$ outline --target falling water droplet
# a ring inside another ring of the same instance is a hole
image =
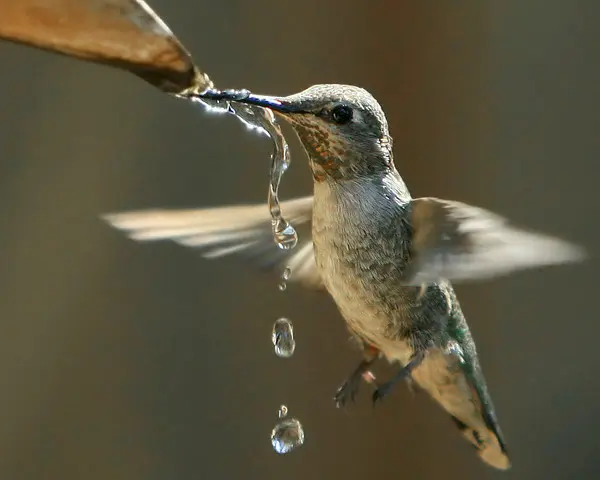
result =
[[[276,424],[271,433],[271,439],[272,445],[275,451],[280,454],[288,453],[300,446],[303,445],[305,436],[303,428],[300,422],[294,418],[285,418]]]
[[[289,280],[290,276],[291,276],[292,270],[290,266],[286,266],[282,275],[282,279],[286,281]]]
[[[272,341],[276,355],[283,358],[288,358],[292,356],[295,350],[296,345],[293,333],[293,326],[291,321],[285,318],[279,318],[274,324],[272,332]]]
[[[281,277],[281,281],[278,286],[279,290],[281,291],[285,291],[287,287],[287,282],[289,279],[291,275],[292,270],[291,267],[287,266],[284,270]]]
[[[282,419],[286,417],[288,413],[288,409],[286,405],[281,405],[279,409],[278,414],[279,418]]]
[[[275,242],[280,249],[285,250],[289,250],[293,248],[297,245],[298,240],[298,236],[296,231],[293,226],[281,217],[273,221],[273,233]]]

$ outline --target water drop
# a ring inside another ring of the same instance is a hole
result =
[[[296,418],[285,418],[275,425],[271,433],[271,439],[272,445],[275,451],[280,454],[288,453],[300,446],[303,445],[305,436],[301,423]]]
[[[282,279],[285,281],[289,280],[290,276],[291,276],[292,270],[290,266],[286,266],[282,275]]]
[[[285,291],[287,287],[287,282],[289,279],[291,275],[292,270],[291,267],[287,266],[284,270],[281,276],[281,281],[278,286],[279,290],[281,291]]]
[[[274,324],[272,332],[272,341],[276,355],[280,357],[287,358],[291,357],[295,351],[296,345],[293,333],[293,326],[291,321],[285,318],[279,318]]]
[[[288,413],[288,409],[286,405],[281,405],[279,409],[278,414],[279,418],[282,419],[286,417]]]
[[[296,231],[293,226],[286,221],[281,217],[278,219],[273,221],[273,233],[275,242],[280,249],[285,250],[289,250],[295,247],[298,241],[298,236]]]

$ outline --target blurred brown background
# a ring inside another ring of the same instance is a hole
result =
[[[231,260],[210,263],[191,251],[166,243],[139,246],[97,219],[104,212],[157,206],[188,207],[266,200],[269,141],[247,130],[232,117],[216,115],[161,94],[132,75],[1,42],[0,123],[0,293],[0,477],[7,479],[294,479],[432,478],[591,479],[600,476],[597,283],[599,264],[543,270],[458,288],[512,455],[513,469],[507,473],[493,471],[480,462],[443,412],[423,394],[413,398],[403,387],[374,411],[364,389],[357,404],[345,412],[334,409],[331,395],[359,358],[330,299],[292,285],[280,294],[276,279]],[[595,252],[599,240],[597,186],[599,176],[600,70],[597,59],[599,2],[562,0],[415,2],[305,0],[301,2],[156,0],[151,3],[220,87],[247,87],[259,93],[288,94],[318,83],[351,83],[370,89],[386,110],[395,142],[396,163],[415,196],[432,195],[469,202],[494,210],[525,225],[576,241]],[[286,457],[274,454],[268,438],[281,402],[305,424],[306,445]],[[275,358],[270,341],[271,323],[282,314],[295,321],[298,349],[290,360]],[[292,140],[293,165],[282,185],[283,198],[309,193],[311,184],[303,153]]]

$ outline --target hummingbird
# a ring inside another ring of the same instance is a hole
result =
[[[443,407],[486,464],[505,471],[512,465],[479,361],[475,344],[451,282],[479,281],[525,269],[577,262],[586,257],[583,249],[561,239],[513,226],[504,217],[465,203],[433,197],[412,198],[395,165],[388,124],[382,107],[368,91],[352,85],[315,85],[299,93],[284,97],[258,96],[245,91],[234,100],[270,109],[291,124],[305,149],[313,179],[313,195],[282,202],[281,208],[292,225],[308,230],[294,250],[286,251],[274,248],[270,230],[271,218],[266,205],[250,204],[198,209],[154,209],[105,215],[105,220],[137,241],[171,240],[188,247],[196,247],[208,259],[238,254],[260,266],[273,269],[289,266],[293,272],[290,280],[329,293],[352,335],[362,348],[362,359],[333,397],[339,408],[352,401],[374,362],[381,357],[397,367],[397,373],[374,390],[373,401],[382,400],[400,380],[414,382]]]

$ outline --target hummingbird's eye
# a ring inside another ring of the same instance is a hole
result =
[[[352,119],[353,115],[353,111],[350,107],[343,105],[338,105],[332,109],[331,113],[331,117],[335,123],[341,125],[349,123]]]

